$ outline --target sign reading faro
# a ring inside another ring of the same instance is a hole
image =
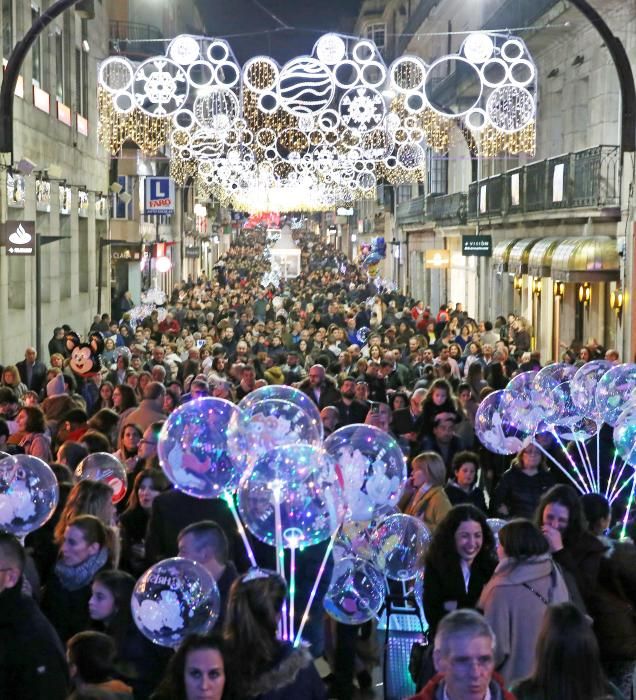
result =
[[[165,177],[146,177],[145,182],[145,215],[170,215],[175,213],[175,183],[171,178]]]
[[[462,238],[462,256],[483,256],[488,257],[492,256],[492,235],[464,235]]]

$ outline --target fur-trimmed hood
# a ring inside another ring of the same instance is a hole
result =
[[[290,646],[285,648],[283,657],[271,670],[261,675],[249,686],[245,690],[245,698],[254,698],[278,691],[294,683],[300,672],[313,664],[313,659],[307,650],[303,648],[294,648]]]

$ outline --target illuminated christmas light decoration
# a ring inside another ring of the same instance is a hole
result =
[[[534,152],[537,85],[537,69],[522,39],[493,32],[476,32],[468,35],[456,53],[438,58],[429,65],[418,56],[400,56],[388,68],[373,41],[331,34],[319,37],[310,56],[299,56],[280,66],[268,56],[253,57],[241,68],[225,40],[181,35],[170,42],[164,55],[150,58],[138,65],[121,56],[107,58],[99,67],[100,141],[114,153],[127,141],[135,141],[145,153],[169,146],[171,175],[180,183],[195,177],[201,190],[218,198],[222,203],[246,210],[313,211],[340,205],[371,195],[379,179],[394,184],[419,181],[425,177],[426,149],[448,152],[453,123],[480,155],[491,156],[501,152]]]

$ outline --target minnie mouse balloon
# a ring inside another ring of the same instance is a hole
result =
[[[240,514],[248,529],[260,540],[270,545],[276,546],[278,517],[281,536],[285,545],[289,546],[292,538],[300,547],[316,544],[329,538],[340,524],[343,508],[341,485],[337,480],[334,461],[323,449],[308,445],[302,444],[275,448],[260,459],[240,483],[238,493],[238,505]]]
[[[636,364],[629,363],[612,367],[598,381],[595,395],[596,407],[603,420],[611,426],[615,426],[620,415],[630,402],[636,398]]]
[[[388,517],[378,526],[373,534],[372,539],[376,552],[375,562],[380,570],[384,572],[387,577],[396,580],[408,580],[414,578],[417,572],[422,566],[425,553],[431,540],[431,533],[422,521],[412,516],[401,514],[397,514]]]
[[[323,600],[323,606],[330,617],[344,624],[357,625],[362,624],[376,618],[384,602],[386,593],[386,587],[384,579],[379,570],[370,562],[366,560],[352,557],[346,557],[335,564],[330,584]]]
[[[22,537],[39,528],[52,516],[58,504],[59,494],[58,483],[54,473],[48,465],[39,458],[22,454],[11,456],[5,454],[0,461],[0,530]]]
[[[508,455],[517,453],[523,446],[523,442],[528,436],[528,430],[523,430],[516,426],[515,409],[515,403],[522,396],[506,390],[491,392],[480,404],[475,417],[475,432],[481,443],[489,450],[498,454]],[[523,427],[528,428],[527,422]]]
[[[124,465],[112,454],[103,452],[91,453],[81,461],[75,470],[74,475],[77,481],[89,480],[102,482],[109,486],[113,492],[112,503],[117,504],[125,497],[127,489],[127,474]]]
[[[304,409],[289,401],[275,398],[269,398],[260,400],[247,409],[243,409],[237,421],[233,423],[228,435],[230,453],[235,460],[245,458],[250,467],[276,447],[305,444],[320,446],[322,439],[322,422],[317,423]]]
[[[220,597],[217,585],[211,574],[202,565],[188,559],[176,557],[161,561],[146,571],[139,579],[134,588],[131,601],[131,609],[134,622],[143,635],[158,645],[175,648],[190,634],[205,634],[213,627],[218,617],[220,608]]]
[[[389,434],[372,425],[353,424],[337,430],[324,441],[324,448],[335,460],[338,477],[343,489],[348,510],[347,517],[353,520],[371,520],[388,507],[397,505],[406,476],[406,460],[397,442]]]
[[[241,410],[229,401],[219,398],[205,397],[187,402],[172,412],[166,420],[159,436],[158,453],[160,464],[169,480],[180,490],[196,498],[210,498],[219,497],[227,490],[234,489],[247,463],[247,445],[235,430],[241,419]],[[230,455],[230,434],[234,451]]]

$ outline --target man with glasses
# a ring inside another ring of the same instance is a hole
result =
[[[495,662],[494,658],[495,636],[487,621],[476,611],[469,609],[461,609],[453,612],[444,617],[438,626],[434,642],[433,660],[437,673],[412,700],[515,700],[514,696],[505,689],[502,678],[494,673]]]

